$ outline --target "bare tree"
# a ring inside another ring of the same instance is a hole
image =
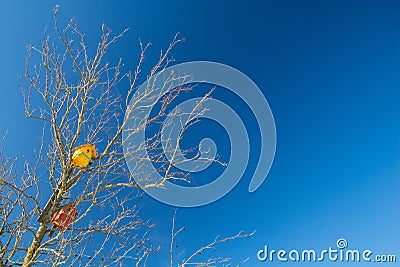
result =
[[[256,232],[256,230],[250,233],[242,231],[234,235],[225,237],[217,236],[211,241],[205,245],[201,246],[197,249],[190,253],[186,253],[187,256],[185,258],[183,251],[177,252],[175,251],[179,249],[176,239],[179,234],[186,230],[186,227],[180,227],[176,229],[176,220],[177,210],[175,210],[172,220],[171,234],[170,251],[170,267],[176,266],[174,261],[180,261],[177,265],[179,267],[188,267],[192,266],[201,267],[234,266],[233,265],[236,259],[232,257],[217,257],[214,255],[217,250],[217,247],[223,243],[234,240],[244,238],[249,238],[253,236]],[[237,267],[243,264],[249,260],[249,258],[237,262],[235,266]]]
[[[35,212],[32,207],[39,205],[38,203],[38,199],[40,192],[38,181],[30,179],[29,174],[18,176],[15,171],[16,159],[13,160],[4,158],[3,153],[0,151],[0,193],[1,197],[0,202],[0,238],[0,266],[14,265],[14,258],[20,258],[24,252],[22,248],[23,239],[28,230]]]
[[[151,151],[151,156],[145,159],[134,158],[136,153],[123,151],[124,140],[121,135],[127,126],[127,119],[132,111],[140,109],[146,103],[161,100],[157,110],[148,117],[139,118],[139,123],[128,126],[131,132],[142,131],[144,127],[165,117],[169,106],[181,92],[193,88],[179,86],[158,91],[156,80],[163,79],[163,86],[171,86],[171,81],[189,80],[191,76],[177,77],[172,73],[162,73],[172,60],[169,55],[174,46],[183,40],[177,34],[146,76],[148,83],[145,91],[138,94],[136,90],[146,52],[150,45],[140,43],[140,54],[136,69],[132,72],[123,73],[122,59],[114,64],[109,63],[106,56],[109,49],[126,31],[114,36],[103,24],[101,37],[94,52],[86,44],[85,35],[79,31],[75,20],[70,20],[64,28],[59,26],[56,7],[54,13],[54,40],[46,31],[41,46],[28,46],[25,76],[27,82],[23,86],[23,92],[26,116],[43,123],[43,129],[34,162],[26,162],[22,174],[14,172],[15,161],[2,158],[0,184],[1,203],[0,248],[0,266],[136,266],[145,266],[149,255],[160,248],[149,245],[148,231],[153,225],[139,216],[141,188],[152,187],[162,187],[167,180],[189,180],[188,174],[175,171],[176,159],[166,159],[158,149],[162,138],[160,130],[155,133],[136,148]],[[159,166],[156,171],[162,175],[162,179],[153,179],[152,173],[147,173],[139,184],[133,178],[125,163],[126,159],[139,161],[149,161]],[[88,167],[76,167],[71,161],[77,146],[87,143],[95,144],[98,151]],[[207,93],[191,112],[190,121],[182,121],[183,131],[206,111],[203,104],[209,98]],[[72,221],[64,227],[55,227],[54,216],[64,209]],[[206,250],[219,243],[245,236],[241,233],[225,239],[217,239],[195,253]],[[186,266],[194,260],[194,254],[178,266]],[[198,263],[198,266],[209,266],[221,260]],[[167,145],[173,156],[179,148]],[[71,207],[78,210],[77,216],[68,214]],[[175,142],[179,144],[182,133]],[[120,86],[128,89],[119,91]],[[163,140],[168,143],[168,135]],[[183,115],[176,111],[175,116]]]

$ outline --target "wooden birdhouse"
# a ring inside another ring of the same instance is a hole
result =
[[[71,205],[62,208],[55,213],[52,218],[50,222],[60,229],[66,229],[74,220],[78,213],[78,212],[75,205]]]
[[[94,144],[87,144],[76,147],[72,157],[72,164],[76,167],[80,168],[84,168],[91,164],[93,160],[97,158],[97,152]]]

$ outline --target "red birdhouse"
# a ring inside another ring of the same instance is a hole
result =
[[[72,205],[64,207],[56,212],[53,216],[51,221],[54,225],[60,229],[66,229],[74,220],[78,213],[78,212],[75,205]]]

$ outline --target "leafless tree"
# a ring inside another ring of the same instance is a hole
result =
[[[183,227],[176,228],[176,220],[177,210],[175,210],[172,220],[171,234],[170,251],[170,267],[176,266],[181,267],[188,267],[192,266],[201,267],[233,266],[237,267],[243,264],[249,260],[249,258],[240,261],[233,265],[236,259],[229,257],[216,257],[215,252],[217,251],[217,247],[223,243],[234,240],[239,239],[252,237],[256,232],[256,230],[250,233],[242,231],[234,235],[226,237],[217,236],[211,241],[205,245],[201,246],[193,252],[189,253],[184,253],[188,256],[184,257],[183,251],[177,252],[175,251],[180,249],[175,238],[187,229]],[[175,265],[175,261],[179,261],[177,265]]]
[[[148,231],[153,225],[139,216],[141,187],[162,187],[167,180],[189,180],[187,173],[173,172],[174,158],[166,159],[158,149],[161,139],[161,132],[156,132],[135,149],[145,149],[152,152],[148,159],[129,159],[140,161],[147,160],[160,166],[157,172],[162,174],[162,179],[153,180],[150,172],[139,185],[133,178],[125,162],[128,157],[133,157],[134,153],[124,153],[122,134],[126,126],[130,111],[140,109],[142,104],[161,99],[160,104],[150,117],[143,117],[146,123],[130,126],[129,130],[135,132],[152,123],[156,123],[166,115],[168,107],[181,92],[193,89],[180,86],[169,88],[168,93],[162,90],[154,97],[156,81],[172,60],[169,54],[174,46],[183,40],[177,34],[145,77],[149,82],[144,92],[138,94],[136,90],[146,52],[150,45],[140,43],[140,54],[136,70],[124,73],[122,59],[112,65],[106,56],[109,49],[126,31],[114,36],[103,24],[101,37],[94,52],[87,45],[85,36],[78,28],[76,20],[70,20],[65,27],[58,26],[57,7],[54,12],[54,35],[45,32],[41,46],[28,46],[25,76],[27,82],[23,86],[23,92],[26,116],[43,123],[43,129],[35,155],[36,161],[27,161],[24,165],[24,171],[20,173],[15,172],[15,161],[1,157],[0,192],[1,196],[0,247],[0,266],[146,266],[148,256],[160,248],[149,245]],[[71,159],[76,147],[86,143],[95,143],[99,153],[90,166],[78,168],[73,165]],[[72,204],[80,212],[66,229],[56,229],[52,222],[53,215]],[[206,110],[202,103],[208,100],[208,93],[191,112],[191,123]],[[175,81],[189,80],[191,76],[175,77],[173,73],[163,73],[164,85]],[[197,252],[206,250],[216,244],[247,235],[241,232],[236,236],[224,239],[217,239]],[[193,261],[194,255],[178,266],[186,266]],[[197,266],[211,266],[216,260],[201,263]],[[173,155],[177,147],[166,146]],[[120,93],[119,87],[126,87]],[[181,116],[178,111],[173,116]],[[182,122],[183,126],[188,126],[187,122]]]

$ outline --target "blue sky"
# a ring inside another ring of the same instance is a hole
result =
[[[225,244],[219,251],[221,255],[232,256],[238,259],[251,258],[247,266],[267,266],[272,263],[257,261],[256,252],[266,244],[276,249],[323,249],[334,245],[338,238],[345,237],[351,248],[370,249],[379,254],[400,254],[400,124],[400,4],[396,1],[215,1],[43,1],[34,4],[21,1],[3,1],[0,13],[0,48],[1,102],[0,131],[8,133],[4,149],[7,155],[31,156],[41,127],[34,122],[25,119],[20,86],[23,70],[26,44],[39,44],[45,26],[52,27],[52,10],[56,4],[60,4],[60,19],[65,20],[71,17],[78,19],[81,30],[87,33],[90,42],[95,43],[103,21],[116,32],[129,27],[129,33],[111,52],[116,59],[123,57],[128,68],[133,67],[138,51],[138,38],[153,43],[148,60],[158,56],[159,49],[166,47],[177,31],[187,40],[173,52],[176,62],[199,60],[217,61],[234,67],[245,73],[261,88],[273,112],[277,130],[277,149],[274,164],[266,180],[259,190],[251,194],[247,190],[257,159],[257,149],[253,150],[249,166],[241,182],[223,199],[203,207],[178,210],[178,224],[186,226],[188,230],[179,238],[180,245],[188,251],[213,239],[216,234],[231,235],[241,230],[258,232],[253,238]],[[155,242],[167,242],[174,208],[147,198],[144,213],[158,224],[153,233]],[[257,148],[258,128],[250,118],[245,125],[253,137],[251,144]],[[245,120],[252,117],[242,104],[234,100],[231,104]],[[153,258],[153,266],[158,266],[166,255],[166,250]],[[229,144],[221,139],[220,154],[225,153]],[[193,134],[200,134],[201,129],[218,126],[205,123],[203,128],[193,129]],[[218,91],[222,99],[231,101],[223,91]],[[327,262],[325,266],[337,266],[341,264]],[[317,264],[297,264],[295,266],[314,266]],[[396,266],[388,263],[381,266]]]

